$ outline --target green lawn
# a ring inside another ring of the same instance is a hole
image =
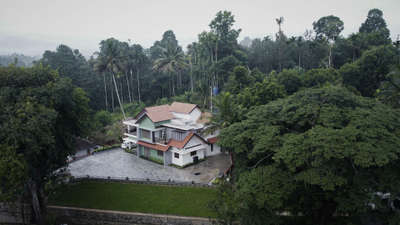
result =
[[[216,190],[208,188],[188,187],[163,186],[136,184],[110,183],[94,182],[84,182],[66,186],[58,191],[55,195],[50,197],[49,203],[53,205],[100,209],[137,212],[161,214],[169,214],[185,216],[208,217],[216,217],[207,205],[216,195]]]

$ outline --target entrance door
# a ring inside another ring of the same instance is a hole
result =
[[[198,156],[194,156],[196,157],[193,157],[193,162],[196,163],[198,162]]]

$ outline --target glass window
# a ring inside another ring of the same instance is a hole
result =
[[[211,152],[213,152],[213,144],[211,144]]]
[[[147,130],[141,129],[141,137],[148,139],[152,138],[151,137],[151,132]]]
[[[159,156],[163,156],[163,152],[161,151],[157,151],[157,155]]]
[[[174,157],[177,158],[179,158],[179,153],[174,153]]]
[[[197,151],[194,151],[189,154],[192,156],[193,156],[197,154]]]

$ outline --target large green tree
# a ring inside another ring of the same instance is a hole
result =
[[[380,44],[389,44],[390,42],[390,32],[387,27],[386,21],[383,18],[383,13],[381,10],[374,8],[376,9],[370,9],[368,13],[367,18],[364,23],[360,26],[359,31],[361,33],[371,33],[380,36],[381,41],[382,40],[387,42]]]
[[[98,76],[95,73],[83,55],[79,51],[78,49],[72,49],[65,45],[62,44],[57,47],[55,51],[48,50],[44,52],[42,58],[35,63],[42,64],[51,68],[58,71],[59,75],[62,77],[66,77],[70,78],[73,84],[84,89],[90,98],[90,105],[93,109],[97,110],[102,108],[105,95],[98,91],[102,85],[102,79]]]
[[[336,40],[339,36],[341,32],[344,28],[344,25],[340,18],[332,15],[328,16],[326,16],[321,18],[317,21],[313,23],[313,27],[316,33],[317,37],[321,38],[323,37],[332,42]],[[333,44],[331,43],[330,42],[328,61],[328,67],[331,67],[332,61],[332,48]]]
[[[233,208],[228,208],[242,224],[277,224],[282,223],[279,213],[301,214],[308,224],[330,224],[334,222],[334,215],[346,215],[344,218],[347,222],[368,212],[375,212],[385,208],[377,193],[391,193],[392,199],[399,194],[398,186],[400,182],[399,166],[400,124],[400,112],[375,100],[355,95],[343,87],[328,86],[323,88],[302,90],[286,98],[271,102],[266,105],[256,107],[245,116],[248,118],[234,124],[221,131],[219,144],[233,152],[235,164],[235,181],[230,198],[224,204],[230,201],[236,202]],[[399,219],[397,214],[390,211],[380,214],[383,220]],[[377,207],[372,211],[371,203]]]
[[[365,51],[360,58],[353,63],[346,64],[340,68],[340,72],[343,78],[343,83],[346,85],[352,86],[358,90],[363,96],[370,97],[374,96],[376,93],[376,91],[383,81],[387,80],[387,75],[391,70],[392,66],[396,63],[395,54],[396,56],[396,50],[393,46],[387,45],[389,46],[384,46],[374,47],[369,50]]]
[[[32,205],[34,218],[37,224],[44,224],[45,222],[47,196],[45,187],[57,174],[57,170],[65,166],[67,162],[67,156],[74,153],[74,141],[76,136],[87,134],[88,108],[88,99],[83,89],[73,87],[70,79],[60,78],[57,72],[47,67],[38,66],[26,69],[13,67],[0,68],[0,125],[0,199],[4,198],[15,202],[18,198],[29,197]]]

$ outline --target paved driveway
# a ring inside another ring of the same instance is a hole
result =
[[[128,177],[132,179],[168,180],[179,181],[193,181],[199,183],[207,183],[219,174],[229,167],[229,159],[227,155],[223,154],[216,156],[210,157],[206,160],[196,165],[188,167],[184,169],[180,169],[173,167],[160,165],[137,157],[137,156],[126,152],[119,148],[110,150],[95,154],[73,162],[69,164],[68,168],[72,176],[85,176],[87,175],[95,177],[118,177],[123,178]],[[199,173],[199,175],[194,175]]]

